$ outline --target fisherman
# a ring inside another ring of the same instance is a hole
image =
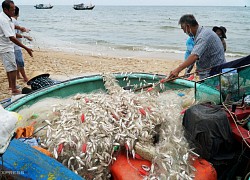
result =
[[[179,21],[181,28],[184,32],[185,33],[191,37],[194,37],[194,40],[195,44],[190,56],[189,55],[188,59],[178,66],[177,68],[170,72],[168,79],[170,79],[178,76],[181,71],[194,63],[196,63],[197,70],[199,73],[199,79],[203,79],[209,76],[209,71],[208,69],[212,67],[226,62],[225,58],[224,49],[220,39],[212,30],[199,25],[195,18],[192,14],[186,14],[181,17]]]
[[[16,37],[15,28],[18,28],[18,26],[15,26],[13,22],[11,17],[14,16],[15,10],[15,5],[13,1],[9,0],[6,0],[2,2],[2,6],[3,12],[0,13],[0,57],[2,60],[7,76],[9,84],[9,88],[12,92],[12,95],[20,94],[20,92],[17,88],[16,83],[16,78],[17,66],[15,58],[14,49],[13,43],[25,49],[31,57],[33,57],[33,53],[32,55],[33,50],[27,47],[20,42]]]

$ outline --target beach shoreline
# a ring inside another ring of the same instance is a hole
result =
[[[49,49],[34,49],[33,58],[31,57],[23,50],[23,52],[25,63],[25,70],[28,77],[32,74],[33,71],[40,71],[45,73],[49,73],[51,78],[56,80],[63,81],[69,79],[86,75],[89,75],[105,73],[125,73],[136,72],[158,74],[164,74],[164,75],[168,73],[180,64],[182,60],[171,59],[171,56],[164,59],[158,59],[151,57],[124,57],[118,56],[113,57],[109,55],[92,55],[80,54],[75,52],[57,51]],[[0,65],[1,73],[0,81],[1,91],[0,100],[6,99],[11,97],[11,93],[8,89],[8,83],[5,70],[2,64]],[[17,83],[21,88],[25,87],[29,87],[22,79],[18,79]]]

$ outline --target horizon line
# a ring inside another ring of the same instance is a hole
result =
[[[224,6],[220,5],[104,5],[98,4],[94,4],[92,5],[99,6],[172,6],[187,7],[209,7],[207,6],[214,7],[244,7],[246,6],[247,8],[247,5],[228,5]],[[55,4],[47,3],[45,4],[50,4],[54,6],[71,6],[75,4]],[[32,6],[37,4],[18,4],[21,5],[23,5]],[[42,4],[41,2],[40,4]]]

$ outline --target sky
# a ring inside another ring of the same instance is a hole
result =
[[[94,5],[110,5],[114,6],[119,5],[143,5],[147,6],[152,5],[163,5],[168,6],[166,5],[187,6],[246,6],[244,5],[250,6],[250,0],[209,0],[205,1],[199,0],[31,0],[12,0],[14,1],[16,5],[33,5],[42,3],[46,4],[57,5],[71,5],[80,3],[84,2],[86,4],[92,3]]]

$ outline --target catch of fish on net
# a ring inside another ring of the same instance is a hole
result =
[[[129,163],[129,158],[135,158],[136,153],[151,161],[152,165],[147,169],[147,173],[141,174],[145,179],[193,179],[195,170],[192,166],[192,159],[190,155],[191,151],[185,138],[180,114],[187,101],[192,102],[194,96],[185,96],[185,100],[175,92],[171,91],[166,91],[162,93],[155,91],[147,92],[143,91],[136,93],[130,90],[125,90],[117,84],[115,78],[111,75],[105,73],[104,78],[106,92],[99,91],[87,94],[78,94],[72,97],[65,99],[46,99],[18,112],[27,120],[19,122],[19,126],[24,126],[33,123],[36,130],[36,136],[41,138],[41,145],[53,153],[54,158],[73,171],[86,179],[108,179],[111,177],[109,167],[112,165],[120,151],[124,149],[127,153],[127,158]],[[34,117],[34,113],[39,115],[39,117]],[[191,92],[184,92],[190,95]]]

